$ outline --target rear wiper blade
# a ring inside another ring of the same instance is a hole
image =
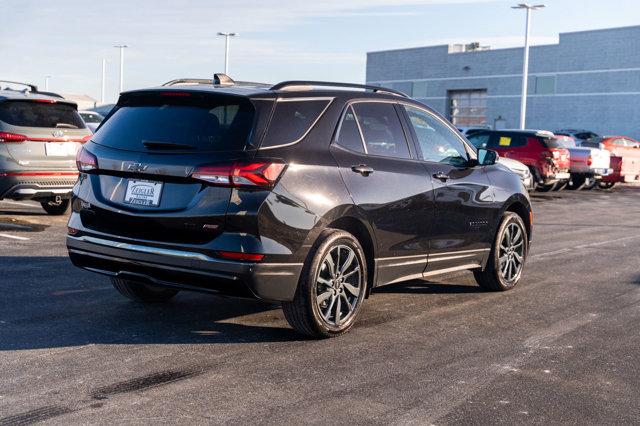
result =
[[[143,145],[147,148],[152,149],[195,149],[196,147],[192,145],[171,142],[161,141],[142,141]]]
[[[63,128],[78,129],[79,127],[72,124],[64,123],[57,123],[56,126],[56,128]]]

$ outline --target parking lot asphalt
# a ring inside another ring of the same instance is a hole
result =
[[[523,280],[515,290],[504,293],[482,292],[469,272],[427,281],[413,281],[377,289],[365,303],[360,320],[348,335],[328,340],[307,340],[289,329],[277,305],[184,292],[167,305],[143,306],[120,297],[104,277],[74,268],[67,259],[64,243],[66,217],[47,217],[35,202],[0,202],[0,425],[26,424],[41,421],[58,424],[79,423],[294,423],[417,424],[558,423],[619,424],[640,422],[640,191],[640,187],[626,187],[603,191],[534,194],[534,240]]]

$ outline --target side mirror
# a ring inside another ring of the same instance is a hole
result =
[[[479,148],[477,151],[478,160],[478,164],[483,166],[492,165],[498,161],[499,157],[498,152],[484,148]]]

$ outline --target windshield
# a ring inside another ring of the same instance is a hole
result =
[[[74,106],[62,103],[55,103],[32,101],[5,101],[0,104],[0,120],[6,123],[14,126],[46,128],[60,128],[83,129],[86,127]]]
[[[139,151],[167,149],[207,151],[228,151],[244,149],[253,125],[254,109],[249,100],[227,97],[190,100],[172,96],[163,97],[156,95],[134,100],[117,106],[115,112],[103,124],[92,140],[96,143],[120,149]]]
[[[85,123],[99,123],[105,118],[100,115],[96,113],[80,113],[81,116]]]

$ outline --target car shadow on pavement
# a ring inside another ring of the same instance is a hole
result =
[[[51,348],[96,344],[224,344],[259,342],[275,342],[305,340],[305,338],[288,327],[277,304],[251,300],[226,298],[208,294],[184,292],[179,294],[170,302],[163,304],[147,305],[131,301],[118,294],[106,277],[75,268],[66,257],[20,257],[0,256],[0,293],[0,351]]]
[[[290,328],[286,322],[278,304],[183,291],[168,303],[147,305],[131,301],[117,293],[106,277],[75,268],[65,256],[36,257],[0,256],[0,268],[3,272],[0,282],[0,351],[57,348],[96,344],[235,344],[242,343],[303,341],[308,339]],[[464,278],[451,285],[416,280],[378,288],[373,293],[390,294],[413,294],[417,295],[475,293],[483,291],[475,285],[464,285]],[[375,296],[367,303],[375,310]],[[363,321],[368,321],[365,313]]]

